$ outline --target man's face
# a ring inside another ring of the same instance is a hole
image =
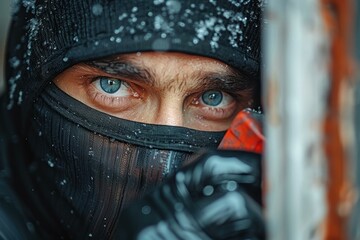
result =
[[[92,61],[75,65],[57,76],[54,81],[57,86],[72,97],[95,109],[113,116],[129,120],[154,124],[180,126],[207,131],[222,131],[227,129],[238,111],[248,107],[254,107],[255,85],[255,79],[249,79],[227,65],[214,59],[181,53],[167,52],[147,52],[143,53],[125,54],[109,58]]]

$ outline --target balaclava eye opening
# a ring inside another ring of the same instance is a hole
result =
[[[67,68],[77,63],[123,53],[131,53],[145,51],[176,51],[218,59],[248,76],[258,80],[260,73],[260,53],[261,13],[263,5],[262,0],[251,0],[241,1],[227,0],[223,1],[211,0],[197,2],[190,0],[119,1],[101,0],[36,0],[32,1],[20,1],[16,6],[8,41],[6,76],[8,80],[8,102],[7,107],[19,112],[23,126],[32,105],[32,101],[53,78]]]
[[[72,239],[93,238],[110,238],[115,225],[115,219],[127,203],[144,195],[180,167],[192,160],[193,153],[202,148],[215,148],[224,134],[204,132],[178,127],[150,125],[119,119],[99,112],[71,98],[50,82],[55,76],[74,64],[113,55],[146,51],[174,51],[204,56],[217,59],[235,68],[253,79],[259,79],[260,45],[260,17],[262,2],[257,0],[236,1],[232,0],[184,1],[173,0],[135,1],[85,0],[26,0],[18,2],[9,36],[7,76],[8,82],[8,108],[12,123],[18,126],[17,133],[26,143],[29,153],[27,161],[17,161],[24,165],[31,182],[23,185],[31,190],[28,195],[30,203],[36,194],[36,199],[51,217],[54,235]],[[41,223],[45,218],[34,209],[35,219]]]

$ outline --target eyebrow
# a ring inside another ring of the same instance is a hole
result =
[[[208,89],[221,90],[227,92],[239,92],[241,91],[253,89],[256,85],[256,79],[252,79],[245,75],[240,73],[210,73],[203,76],[201,77],[198,82],[204,87]]]
[[[197,83],[195,88],[199,90],[204,88],[208,90],[214,89],[215,90],[221,90],[227,92],[239,92],[245,90],[250,90],[255,88],[258,80],[248,76],[245,74],[235,69],[230,67],[230,71],[226,72],[217,72],[199,71],[189,76],[190,78],[194,79]],[[118,57],[96,60],[85,62],[86,65],[96,68],[109,75],[120,76],[151,85],[154,85],[156,76],[151,70],[138,64],[127,57],[123,56],[118,56]]]
[[[96,68],[107,74],[116,76],[120,76],[130,78],[133,80],[144,82],[153,86],[155,79],[149,69],[137,66],[136,64],[131,61],[124,58],[118,57],[119,58],[109,59],[96,60],[85,62],[86,65]]]

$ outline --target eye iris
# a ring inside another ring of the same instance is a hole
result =
[[[103,90],[108,93],[111,94],[112,94],[119,90],[121,86],[121,81],[119,80],[114,79],[110,79],[102,78],[104,79],[100,79],[100,85],[102,89]]]
[[[202,96],[202,101],[206,104],[212,106],[216,106],[220,104],[222,102],[223,98],[223,93],[222,95],[221,91],[216,91],[212,90],[210,91],[206,91]]]

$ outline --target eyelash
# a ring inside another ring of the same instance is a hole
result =
[[[118,109],[121,105],[120,111],[130,106],[134,100],[142,99],[143,95],[139,89],[143,89],[129,81],[106,76],[82,76],[88,79],[86,88],[90,97],[91,97],[92,101],[106,107],[110,110],[114,108]],[[205,117],[203,118],[214,119],[226,118],[231,117],[237,107],[241,97],[237,94],[228,93],[220,89],[218,90],[206,89],[200,92],[188,95],[192,100],[190,104],[200,109],[200,115]],[[101,78],[117,80],[117,81],[121,81],[121,88],[125,83],[127,88],[131,89],[132,93],[126,96],[119,96],[115,97],[108,93],[99,89],[95,86],[95,82],[100,80]],[[204,93],[211,91],[221,92],[225,97],[225,99],[232,98],[231,101],[230,106],[219,107],[215,106],[210,106],[203,103],[202,97]]]
[[[202,115],[207,116],[206,118],[212,119],[221,118],[227,118],[231,116],[234,112],[237,107],[238,99],[239,97],[229,93],[219,90],[215,90],[213,91],[218,91],[222,93],[227,97],[225,98],[232,98],[233,101],[227,106],[223,107],[214,107],[206,105],[203,104],[201,99],[204,93],[205,93],[212,90],[206,90],[204,91],[196,94],[196,95],[192,100],[191,104],[194,106],[198,107],[201,109]]]
[[[109,109],[114,108],[119,106],[123,106],[123,108],[124,108],[128,107],[126,105],[132,104],[132,100],[135,100],[141,98],[139,92],[135,90],[135,86],[127,81],[120,79],[115,78],[106,76],[95,76],[97,77],[89,76],[82,76],[88,79],[86,80],[88,81],[84,81],[86,85],[84,86],[90,97],[92,101],[102,106],[106,106]],[[119,89],[124,86],[131,89],[131,94],[124,96],[119,96],[113,97],[110,93],[106,93],[105,91],[98,89],[96,81],[98,81],[102,79],[100,78],[105,78],[111,80],[111,79],[116,80],[121,82],[121,85]]]

